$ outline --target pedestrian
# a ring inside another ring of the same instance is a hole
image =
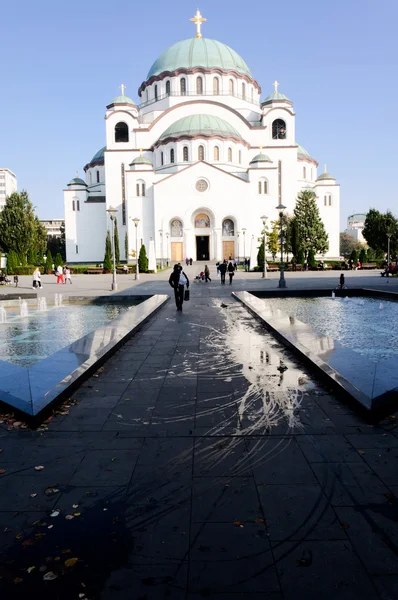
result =
[[[219,275],[220,271],[219,266],[220,268],[220,264],[219,260],[216,264],[217,276]]]
[[[249,273],[250,271],[250,257],[247,261],[247,269]]]
[[[37,266],[33,273],[33,283],[32,285],[33,289],[38,288],[42,288],[41,280],[41,276],[40,271],[38,267]]]
[[[189,262],[189,263],[191,267],[193,263],[193,259],[191,258],[190,257]]]
[[[238,269],[238,262],[236,258],[234,260],[234,268],[236,272]]]
[[[176,264],[173,269],[173,271],[170,276],[169,281],[170,286],[174,289],[175,300],[177,309],[177,311],[182,311],[182,307],[184,299],[184,287],[189,288],[189,281],[181,266],[181,265]]]
[[[225,277],[227,269],[227,261],[225,260],[219,265],[219,269],[221,276],[221,284],[225,284]]]
[[[228,265],[228,270],[229,278],[230,282],[229,280],[230,285],[232,285],[232,281],[235,273],[235,269],[233,263],[230,261]]]
[[[189,262],[189,258],[187,257],[186,256],[185,263],[186,261],[186,266],[188,266]]]
[[[246,273],[247,269],[247,266],[248,262],[246,258],[244,260],[244,270]]]
[[[13,279],[14,281],[15,287],[18,287],[19,283],[19,279],[17,274],[15,274]]]
[[[293,255],[291,262],[292,266],[292,270],[295,271],[297,270],[297,261],[295,257]]]
[[[205,282],[210,281],[211,283],[210,273],[209,269],[207,265],[205,265],[204,273],[205,277]]]
[[[345,281],[345,277],[343,273],[340,276],[339,282],[338,289],[346,289]]]
[[[64,279],[63,270],[61,266],[59,265],[56,270],[57,284],[61,283],[62,284],[64,283]]]
[[[66,265],[65,267],[65,284],[69,281],[70,284],[72,284],[71,275],[70,267],[69,269]]]

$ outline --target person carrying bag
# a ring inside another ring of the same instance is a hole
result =
[[[174,289],[175,300],[177,309],[177,311],[182,311],[183,302],[185,298],[185,295],[188,291],[188,300],[189,298],[189,279],[183,271],[181,265],[176,264],[170,276],[169,281],[170,286]],[[187,288],[184,293],[185,286]]]

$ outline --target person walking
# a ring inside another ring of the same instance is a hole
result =
[[[189,259],[190,258],[186,257],[185,262],[186,262],[186,266],[190,265],[189,264]]]
[[[204,273],[205,277],[205,282],[210,281],[211,283],[210,273],[209,269],[207,265],[205,265]]]
[[[246,273],[247,269],[247,260],[245,257],[244,262],[244,270]]]
[[[16,273],[13,278],[15,286],[16,287],[18,287],[19,281],[18,275]]]
[[[225,284],[225,279],[227,268],[227,261],[225,260],[219,265],[219,269],[221,276],[221,284]]]
[[[177,309],[177,311],[182,311],[182,307],[184,299],[184,287],[189,288],[189,279],[183,271],[182,266],[176,264],[173,269],[173,271],[170,276],[169,281],[170,286],[174,289],[175,300]]]
[[[190,257],[189,262],[189,263],[191,267],[193,263],[193,259],[191,258]]]
[[[228,265],[229,282],[231,286],[232,284],[233,278],[235,273],[235,269],[233,264],[231,260]]]
[[[61,266],[59,265],[56,270],[57,282],[57,284],[61,283],[62,284],[64,283],[64,279],[63,270]]]
[[[238,262],[236,258],[234,260],[234,268],[236,272],[238,269]]]
[[[71,275],[70,267],[69,269],[66,265],[65,267],[65,284],[69,282],[71,284],[72,284]]]
[[[40,271],[38,267],[37,266],[33,273],[33,283],[32,285],[33,289],[40,288],[42,288],[41,280],[41,276]]]

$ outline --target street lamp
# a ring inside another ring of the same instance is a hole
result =
[[[110,206],[106,211],[109,215],[111,220],[112,226],[112,238],[111,236],[112,244],[113,266],[113,268],[111,290],[116,291],[117,291],[116,270],[115,251],[114,228],[114,221],[115,221],[118,210]]]
[[[244,249],[244,261],[246,260],[245,243],[245,238],[246,230],[247,230],[246,228],[242,228],[243,237]],[[246,271],[245,267],[244,268]]]
[[[266,223],[268,218],[265,214],[260,218],[262,219],[263,227],[263,234],[264,254],[264,261],[262,278],[267,278],[267,272],[266,257],[265,253],[266,245]]]
[[[390,260],[390,242],[392,235],[392,233],[387,233],[388,243],[388,248],[387,263],[389,267],[391,261]]]
[[[136,265],[135,280],[139,280],[139,271],[138,252],[138,225],[140,221],[140,219],[136,218],[132,219],[135,227],[136,237]]]
[[[166,232],[166,265],[168,268],[169,264],[169,234],[170,233]]]
[[[240,232],[237,232],[237,248],[238,263],[239,265],[240,259]]]
[[[280,202],[278,206],[275,208],[279,211],[280,223],[280,234],[281,254],[280,277],[278,287],[281,288],[287,288],[286,283],[284,275],[283,249],[283,211],[287,208]]]
[[[164,266],[163,261],[163,230],[159,230],[160,237],[161,241],[161,268],[162,270]]]

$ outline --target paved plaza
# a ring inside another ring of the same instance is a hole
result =
[[[3,415],[0,432],[0,600],[35,598],[42,600],[155,600],[242,599],[302,600],[395,600],[398,596],[398,433],[394,414],[375,427],[354,414],[230,296],[231,289],[276,289],[278,273],[262,282],[261,275],[238,273],[233,285],[222,286],[215,275],[211,284],[192,284],[190,301],[179,314],[171,300],[38,430],[14,428]],[[127,294],[170,293],[167,271],[154,276],[145,276],[136,284],[131,276],[119,276],[120,291]],[[109,293],[110,276],[75,276],[71,287],[62,286],[62,293],[76,295],[103,295]],[[340,272],[287,274],[289,288],[336,287]],[[347,286],[398,290],[398,279],[386,281],[376,273],[347,273]],[[50,296],[60,290],[53,280],[43,276],[43,294]],[[21,277],[20,291],[31,292],[29,280]],[[195,266],[186,270],[191,278],[197,270]]]

